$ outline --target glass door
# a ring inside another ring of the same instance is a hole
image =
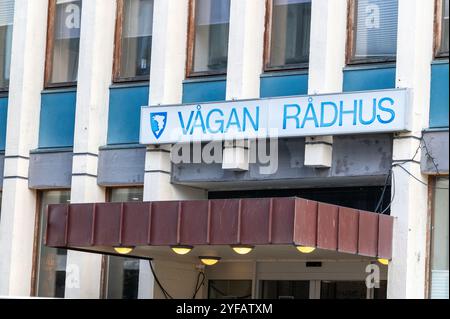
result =
[[[260,281],[260,298],[265,299],[386,299],[387,281],[380,281],[380,287],[371,289],[367,288],[365,281],[325,280],[269,280]]]
[[[310,299],[310,281],[283,281],[269,280],[265,280],[261,282],[261,293],[260,295],[262,299]]]

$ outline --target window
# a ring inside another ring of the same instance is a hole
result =
[[[262,281],[262,299],[308,299],[310,298],[310,281]]]
[[[373,288],[371,289],[372,293],[372,299],[387,299],[387,280],[380,280],[380,284],[379,288]]]
[[[436,33],[435,37],[436,41],[435,48],[436,46],[436,57],[448,57],[449,53],[449,0],[438,0],[436,3]]]
[[[267,26],[266,30],[265,49],[265,70],[304,68],[308,67],[309,60],[310,42],[311,8],[311,0],[274,0],[268,2]]]
[[[320,293],[321,299],[367,299],[367,289],[366,285],[364,281],[321,281],[321,291]]]
[[[229,29],[230,11],[230,0],[191,0],[190,11],[188,45],[188,55],[187,76],[197,76],[219,74],[225,74],[227,70]]]
[[[107,299],[138,299],[139,270],[139,260],[123,257],[109,257],[107,283]],[[116,189],[111,189],[110,194],[110,202],[132,202],[134,201],[143,202],[143,188],[118,188]]]
[[[380,280],[378,288],[367,288],[365,281],[351,281],[341,280],[337,281],[329,280],[288,280],[279,281],[277,280],[265,280],[260,282],[260,294],[263,299],[314,299],[318,298],[323,299],[386,299],[387,285],[387,280]]]
[[[347,63],[359,63],[395,61],[397,48],[398,3],[398,0],[351,0],[349,10],[349,25]]]
[[[44,241],[47,221],[45,212],[48,204],[65,204],[70,202],[70,191],[49,191],[41,193],[40,200],[40,226],[38,248],[37,287],[37,296],[51,298],[64,298],[65,292],[66,265],[67,257],[67,251],[63,249],[52,248],[45,246]]]
[[[114,69],[114,81],[148,80],[150,72],[153,22],[153,10],[154,0],[118,0],[118,9],[116,31],[116,39]]]
[[[449,194],[448,190],[449,186],[449,178],[448,177],[440,177],[436,179],[434,191],[432,224],[431,263],[431,285],[430,297],[433,299],[449,299]]]
[[[81,24],[82,0],[50,0],[49,7],[49,17],[47,41],[47,50],[45,79],[46,87],[58,86],[75,85],[77,81]]]
[[[210,280],[208,283],[208,299],[251,299],[252,295],[252,280]]]
[[[0,91],[4,91],[8,90],[9,82],[10,69],[11,57],[12,35],[13,29],[14,7],[14,0],[0,0]]]

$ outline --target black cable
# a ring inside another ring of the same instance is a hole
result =
[[[409,162],[415,162],[415,158],[417,155],[420,149],[422,149],[422,143],[425,150],[425,155],[431,160],[433,165],[436,170],[437,175],[440,175],[439,169],[435,159],[430,153],[426,142],[423,136],[420,138],[420,142],[418,147],[415,152],[414,156],[411,159],[403,161],[404,162],[394,164],[393,167],[397,165],[397,166],[402,165]],[[419,180],[408,172],[411,176],[423,184],[427,186],[429,184],[425,184]],[[402,167],[404,170],[406,169]]]
[[[394,201],[396,193],[395,190],[395,175],[393,170],[391,168],[392,179],[393,183],[392,184],[392,191],[391,200],[387,207],[379,214],[384,214],[391,208],[392,204]]]
[[[402,162],[396,164],[404,164],[410,162],[416,162],[415,159],[418,153],[421,148],[422,144],[422,139],[424,138],[421,138],[419,144],[419,145],[416,150],[412,158],[407,160],[402,161]]]
[[[438,170],[438,165],[436,163],[434,158],[430,153],[427,146],[426,142],[424,138],[422,138],[422,139],[424,146],[426,154],[427,157],[430,158],[436,170],[437,175],[440,175],[439,168]]]
[[[157,277],[152,264],[151,260],[149,260],[149,262],[150,268],[154,277],[154,278],[158,285],[164,295],[166,299],[173,299],[173,298],[164,288]]]
[[[159,287],[165,298],[165,299],[169,299],[169,297],[166,290],[165,290],[157,277],[152,264],[150,260],[149,262],[150,266],[153,276]]]
[[[393,175],[392,166],[388,173],[387,177],[386,178],[382,193],[375,209],[374,212],[377,213],[379,209],[382,209],[382,205],[384,197],[387,187],[389,183],[389,176],[390,178],[391,174],[393,179]],[[421,148],[421,142],[420,142],[412,158],[413,159],[406,160],[398,164],[404,164],[408,162],[415,162],[415,158]],[[379,213],[383,214],[390,208],[393,201],[393,196],[392,194],[390,204],[383,210]]]
[[[404,161],[400,163],[396,163],[399,164],[404,164],[410,162],[417,162],[415,161],[415,157],[416,157],[418,153],[421,148],[422,138],[421,139],[419,145],[416,150],[412,158]]]
[[[426,183],[422,181],[415,176],[400,164],[394,164],[393,167],[399,167],[404,171],[410,176],[420,183],[427,187],[429,186],[428,183]],[[450,188],[433,187],[431,188],[436,189],[447,190]]]
[[[417,148],[413,157],[412,158],[413,162],[414,161],[416,156],[417,156],[418,153],[421,148],[422,140],[423,142],[423,137],[421,137],[418,148]]]
[[[393,170],[391,171],[392,177],[392,181],[393,179],[392,186],[392,198],[390,203],[389,204],[380,214],[384,214],[385,213],[390,209],[395,198],[395,175]],[[393,164],[392,168],[393,167],[399,167],[404,171],[410,176],[423,185],[428,187],[429,186],[428,184],[421,181],[415,176],[400,164]],[[449,190],[449,188],[437,187],[433,187],[433,189],[445,190]]]
[[[385,193],[387,188],[392,171],[392,169],[390,169],[387,176],[386,177],[385,183],[381,194],[380,197],[380,198],[374,211],[376,213],[378,213],[378,211],[381,207],[382,210],[382,205],[384,198]]]
[[[162,285],[159,279],[156,274],[151,261],[149,259],[149,265],[155,280],[163,294],[166,299],[173,299],[173,298]],[[195,286],[195,290],[192,299],[195,299],[202,286],[204,285],[206,278],[204,272],[199,272]],[[199,279],[202,278],[201,280]]]
[[[422,142],[425,150],[425,155],[431,160],[433,165],[436,170],[437,175],[440,175],[439,169],[434,157],[430,153],[425,139],[421,136],[419,145],[411,159],[403,161],[402,162],[393,164],[391,169],[388,174],[384,185],[382,193],[375,209],[376,214],[381,207],[382,210],[382,204],[386,189],[388,184],[389,177],[391,174],[394,181],[394,173],[392,169],[393,168],[398,166],[410,176],[420,183],[428,187],[429,185],[420,180],[405,168],[401,165],[411,162],[416,162],[415,159],[419,151],[422,147]],[[381,214],[384,214],[391,206],[393,202],[395,195],[395,182],[392,183],[393,194],[391,198],[391,202],[389,204],[385,209],[381,211]],[[448,190],[448,188],[436,187],[432,188],[435,189]]]
[[[202,271],[198,273],[197,279],[195,287],[195,291],[193,295],[192,299],[195,299],[202,286],[204,285],[206,278],[205,274]],[[202,277],[202,279],[200,282],[200,277]]]

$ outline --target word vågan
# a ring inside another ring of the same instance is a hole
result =
[[[179,125],[184,135],[205,134],[225,134],[231,131],[236,132],[259,131],[262,127],[270,130],[271,126],[285,130],[289,129],[320,128],[350,126],[367,126],[375,123],[380,124],[388,124],[394,121],[396,114],[394,108],[395,104],[393,99],[387,97],[379,99],[374,98],[370,104],[363,100],[355,100],[349,105],[341,101],[337,103],[329,101],[314,103],[311,97],[306,105],[296,104],[295,103],[280,105],[280,109],[274,106],[273,110],[268,110],[266,116],[262,116],[260,106],[235,108],[215,108],[204,111],[200,106],[189,112],[178,112]],[[281,119],[282,123],[274,123],[273,119]],[[272,112],[282,112],[282,116],[276,115]]]

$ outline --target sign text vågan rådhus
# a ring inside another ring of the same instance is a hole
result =
[[[370,91],[349,93],[248,100],[188,105],[143,107],[141,114],[141,125],[140,140],[141,144],[162,144],[219,140],[307,136],[351,134],[357,134],[381,132],[396,132],[408,130],[409,115],[408,108],[408,97],[409,91],[405,89]]]

